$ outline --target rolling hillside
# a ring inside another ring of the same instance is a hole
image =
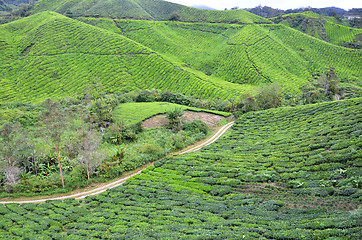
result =
[[[181,68],[179,65],[166,59],[154,51],[123,36],[67,18],[59,14],[51,12],[43,12],[14,22],[0,26],[0,71],[1,101],[27,101],[39,102],[46,98],[52,97],[54,98],[82,94],[85,86],[95,81],[101,81],[107,91],[119,91],[123,88],[132,89],[136,88],[147,89],[169,89],[181,92],[185,94],[208,98],[218,97],[224,98],[240,92],[252,91],[253,86],[242,86],[211,78],[199,72]]]
[[[306,12],[302,13],[294,13],[285,15],[271,19],[276,23],[280,23],[298,30],[302,32],[330,43],[341,46],[355,48],[361,48],[362,29],[346,27],[346,26],[339,24],[335,18],[323,16],[313,12]]]
[[[172,19],[181,21],[194,22],[224,22],[247,23],[270,23],[270,21],[266,19],[243,10],[229,11],[206,10],[193,8],[161,0],[88,0],[74,1],[62,0],[54,2],[53,0],[41,0],[36,3],[32,11],[34,13],[46,10],[52,11],[77,17],[82,16],[100,16],[114,18],[130,18],[156,20],[168,20]]]
[[[8,239],[36,238],[53,239],[80,239],[85,237],[95,239],[359,239],[361,231],[361,209],[357,207],[361,202],[361,143],[360,139],[361,99],[352,100],[288,108],[283,108],[245,114],[237,122],[229,134],[211,145],[198,152],[165,159],[148,168],[122,186],[115,188],[96,196],[87,197],[84,201],[71,199],[63,201],[50,201],[40,204],[9,204],[0,207],[0,235]]]
[[[314,38],[282,25],[269,24],[265,25],[249,25],[245,26],[225,24],[165,22],[159,22],[128,20],[117,20],[86,18],[80,18],[81,21],[118,33],[144,45],[174,60],[180,62],[185,66],[201,71],[210,76],[234,83],[259,85],[265,83],[278,82],[288,91],[295,92],[309,80],[331,66],[335,67],[340,80],[361,80],[362,74],[362,51],[339,47]]]
[[[83,23],[52,12],[44,12],[0,26],[0,69],[1,101],[35,101],[39,102],[48,97],[54,98],[82,94],[85,85],[100,80],[108,92],[117,92],[123,88],[132,89],[167,89],[202,98],[231,98],[244,93],[254,94],[259,85],[277,82],[283,87],[285,92],[296,92],[310,80],[330,66],[334,67],[341,81],[361,81],[362,73],[362,54],[360,50],[349,49],[329,44],[285,26],[272,24],[260,25],[237,25],[210,23],[189,23],[136,20],[116,20],[97,18],[79,18]]]

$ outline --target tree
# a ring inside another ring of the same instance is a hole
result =
[[[6,178],[6,185],[11,187],[16,185],[19,179],[20,169],[17,165],[19,161],[21,161],[23,154],[26,150],[31,148],[28,143],[26,136],[26,134],[19,123],[5,123],[0,130],[0,158],[5,164],[4,170],[4,174]]]
[[[339,86],[339,81],[336,73],[335,72],[333,67],[329,67],[326,71],[322,73],[318,79],[307,83],[307,85],[302,88],[302,92],[301,99],[303,102],[303,104],[316,103],[322,101],[334,100],[338,100],[343,95],[343,91]]]
[[[240,106],[243,112],[245,113],[251,111],[257,110],[257,104],[255,99],[252,95],[248,94],[243,94],[242,96],[241,94],[240,105]]]
[[[63,174],[61,160],[61,147],[62,137],[67,127],[68,123],[69,114],[61,107],[60,107],[58,102],[52,101],[51,99],[47,99],[44,103],[47,109],[42,112],[40,117],[44,124],[44,130],[47,138],[48,138],[50,145],[54,148],[56,155],[61,177],[63,189],[65,187]]]
[[[267,109],[280,107],[282,104],[282,89],[278,83],[273,83],[263,88],[262,89],[256,97],[256,100],[260,109],[264,110]]]
[[[14,188],[16,192],[16,185],[20,179],[19,176],[21,172],[20,168],[16,166],[9,166],[4,170],[4,174],[6,179],[5,185],[8,187],[14,187]],[[9,189],[7,189],[8,192],[12,191]]]
[[[332,67],[331,67],[328,69],[323,73],[321,75],[318,80],[318,84],[320,88],[322,88],[325,92],[325,94],[329,94],[327,93],[330,92],[334,95],[338,93],[339,91],[338,86],[339,82],[337,74],[335,73],[335,69]]]
[[[179,131],[182,130],[182,117],[185,111],[180,108],[176,108],[173,110],[169,111],[168,110],[166,114],[169,121],[169,124],[171,128],[175,131]]]
[[[105,154],[104,154],[99,151],[97,151],[102,141],[102,136],[98,133],[92,130],[85,132],[81,135],[81,142],[80,149],[78,157],[79,162],[85,165],[87,172],[88,181],[90,178],[90,173],[93,172],[96,167],[104,160],[105,156]]]
[[[173,12],[171,15],[170,20],[173,21],[178,21],[180,18],[180,16],[178,12]]]

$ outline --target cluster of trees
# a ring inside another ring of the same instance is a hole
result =
[[[349,9],[351,10],[347,11],[343,9],[334,7],[318,8],[313,8],[309,7],[305,8],[300,8],[284,10],[274,8],[266,6],[263,6],[259,5],[259,6],[249,9],[245,9],[248,11],[252,13],[266,18],[270,18],[279,16],[292,13],[300,13],[308,11],[311,11],[321,15],[328,16],[337,17],[341,17],[344,15],[361,15],[361,9],[357,8]]]
[[[80,119],[69,109],[64,109],[58,102],[48,99],[43,103],[45,108],[41,113],[39,118],[41,126],[35,134],[38,139],[41,138],[45,149],[50,149],[49,154],[54,156],[57,163],[63,188],[65,187],[63,168],[63,163],[67,157],[75,157],[86,170],[88,179],[90,178],[90,174],[94,169],[105,158],[105,154],[97,151],[101,144],[102,137],[93,124],[86,121],[79,123],[82,127],[77,127],[74,119]],[[9,192],[16,191],[16,185],[22,172],[21,166],[32,164],[35,165],[32,170],[38,172],[42,166],[31,155],[34,149],[33,139],[28,138],[29,133],[17,122],[4,123],[0,130],[0,156],[5,177],[5,184]],[[69,136],[69,129],[74,127],[73,136]]]
[[[259,93],[255,96],[247,94],[243,95],[233,103],[233,112],[244,113],[254,111],[262,110],[284,106],[290,106],[303,105],[321,102],[338,100],[342,99],[344,95],[344,89],[339,86],[339,80],[334,68],[330,67],[317,78],[310,81],[302,88],[300,94],[294,95],[291,93],[283,93],[283,90],[278,83],[273,83],[260,89]]]
[[[0,187],[11,193],[33,191],[31,192],[54,191],[62,188],[68,191],[75,187],[82,187],[93,181],[117,177],[125,171],[132,170],[146,163],[160,158],[172,151],[186,146],[205,137],[208,132],[207,124],[200,122],[184,123],[171,120],[170,128],[174,130],[172,134],[164,130],[157,130],[156,133],[144,132],[141,123],[131,125],[127,125],[121,121],[115,121],[112,116],[113,108],[122,103],[149,99],[149,94],[162,96],[163,100],[178,102],[191,101],[193,98],[177,93],[168,92],[160,93],[156,91],[142,91],[114,94],[106,94],[102,84],[95,84],[88,87],[84,96],[77,98],[63,98],[59,102],[48,99],[36,108],[40,109],[38,113],[28,114],[30,118],[24,119],[16,116],[5,121],[0,128],[0,166],[2,171],[0,175]],[[15,103],[7,107],[16,108],[24,105]],[[182,116],[182,110],[178,116]],[[157,140],[159,137],[162,141]]]

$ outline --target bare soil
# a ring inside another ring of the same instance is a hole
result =
[[[208,125],[214,127],[212,126],[217,126],[218,123],[222,120],[227,118],[222,116],[210,113],[202,112],[185,111],[182,118],[185,122],[190,122],[196,119],[200,120],[204,122]],[[164,126],[168,124],[168,119],[166,118],[166,114],[161,114],[154,116],[144,121],[142,125],[145,128],[149,128],[160,127]]]

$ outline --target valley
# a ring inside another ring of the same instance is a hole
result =
[[[358,26],[358,18],[350,21],[336,16],[327,16],[311,8],[266,18],[250,13],[274,10],[260,7],[255,9],[212,10],[198,9],[160,0],[58,0],[41,0],[26,5],[10,0],[0,1],[0,239],[284,239],[361,239],[362,193],[361,135],[362,129],[362,52],[360,48],[362,31]]]

